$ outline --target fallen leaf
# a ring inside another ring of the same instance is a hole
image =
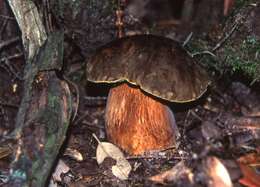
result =
[[[163,172],[157,175],[151,177],[148,179],[154,182],[162,184],[171,183],[177,182],[180,178],[186,178],[188,181],[188,183],[192,184],[194,183],[193,178],[193,174],[191,170],[191,169],[186,167],[183,161],[180,161],[179,163],[174,166],[174,167],[169,170]]]
[[[1,146],[0,149],[0,159],[4,158],[12,154],[12,149],[8,146]]]
[[[68,167],[64,161],[60,160],[59,160],[54,172],[52,175],[53,181],[55,182],[59,181],[60,182],[62,181],[61,176],[64,172],[64,174],[68,172],[69,172],[70,168]]]
[[[249,165],[252,164],[260,164],[260,150],[259,153],[251,153],[246,155],[239,158],[238,161],[240,163]]]
[[[79,161],[83,161],[83,157],[81,153],[77,150],[75,149],[67,148],[65,151],[64,155],[67,156],[71,157],[72,159],[76,159],[74,160],[81,162]]]
[[[96,157],[98,164],[100,164],[106,159],[104,158],[110,157],[117,161],[118,160],[123,157],[124,157],[124,156],[120,149],[111,143],[107,142],[99,142],[96,152]]]
[[[229,174],[226,168],[218,158],[213,156],[207,158],[204,163],[204,167],[205,173],[209,176],[211,180],[208,182],[208,186],[211,187],[232,187],[233,185]]]
[[[98,146],[96,151],[96,155],[97,163],[100,165],[105,159],[105,158],[109,157],[115,160],[117,164],[111,167],[113,175],[117,177],[122,180],[127,180],[130,172],[132,168],[130,164],[126,159],[120,149],[114,145],[108,142],[100,142],[96,136],[94,135],[93,135],[98,142]]]
[[[240,168],[243,174],[243,178],[240,179],[239,182],[244,185],[248,187],[259,187],[260,185],[260,175],[258,174],[257,174],[256,170],[257,166],[259,169],[260,165],[260,157],[259,153],[253,153],[249,154],[239,158],[238,160]]]

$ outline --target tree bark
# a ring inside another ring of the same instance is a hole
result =
[[[8,186],[18,187],[23,186],[35,186],[40,187],[48,184],[48,180],[60,149],[66,136],[67,129],[70,122],[70,118],[72,111],[72,103],[70,90],[67,83],[59,78],[56,72],[60,71],[62,67],[63,57],[63,39],[64,41],[63,31],[50,32],[47,36],[45,27],[38,11],[33,1],[29,0],[8,0],[10,6],[13,11],[22,33],[23,44],[26,52],[26,66],[24,70],[24,88],[22,101],[19,110],[16,121],[15,138],[17,145],[13,161],[10,172],[10,180]]]

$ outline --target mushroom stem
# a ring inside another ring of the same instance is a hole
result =
[[[106,113],[105,117],[106,123],[106,129],[108,137],[112,142],[120,147],[127,152],[134,155],[141,154],[148,151],[167,148],[175,144],[175,133],[176,127],[174,115],[168,107],[151,97],[146,95],[138,88],[129,87],[127,83],[125,83],[111,89],[109,93],[106,109]]]

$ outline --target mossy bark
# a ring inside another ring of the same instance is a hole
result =
[[[70,90],[66,81],[60,79],[57,73],[62,69],[63,57],[63,44],[64,36],[62,31],[49,32],[47,36],[45,27],[33,2],[29,0],[8,0],[16,18],[22,33],[23,42],[26,53],[26,66],[24,70],[24,89],[22,101],[19,110],[16,121],[15,138],[17,144],[14,155],[14,160],[11,167],[10,174],[10,180],[8,186],[38,186],[36,187],[44,186],[48,183],[48,179],[54,166],[57,156],[66,136],[67,129],[70,122],[70,118],[72,111],[72,103]]]

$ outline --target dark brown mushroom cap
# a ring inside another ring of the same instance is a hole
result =
[[[194,61],[178,43],[170,39],[158,36],[148,35],[137,35],[128,37],[127,37],[113,41],[98,49],[94,55],[87,64],[87,77],[88,81],[96,83],[113,83],[126,81],[131,84],[140,86],[142,90],[159,98],[178,103],[193,101],[200,97],[207,89],[210,82],[206,72],[197,64]]]

